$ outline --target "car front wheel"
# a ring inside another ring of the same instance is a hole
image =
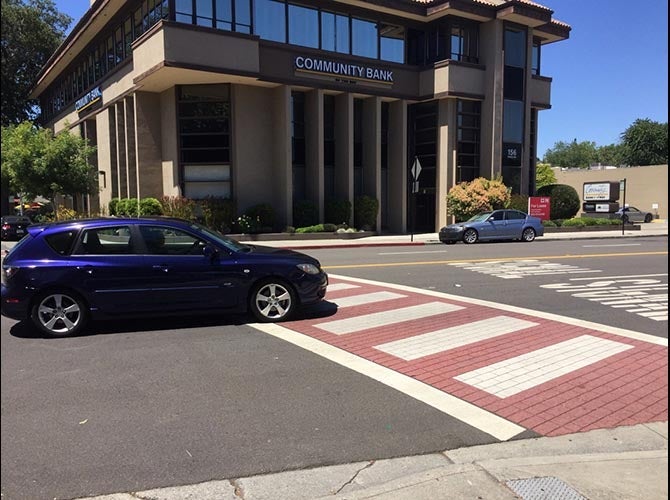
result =
[[[31,312],[31,320],[36,327],[42,332],[52,337],[62,337],[76,335],[84,328],[88,320],[87,308],[84,302],[77,295],[70,292],[50,291],[40,295],[36,301]]]
[[[463,242],[467,244],[472,244],[477,242],[478,240],[478,234],[476,230],[472,229],[467,229],[469,230],[466,230],[463,236]]]
[[[522,240],[525,242],[531,242],[535,240],[536,234],[535,230],[532,228],[525,228],[522,233]]]
[[[297,300],[296,295],[291,286],[281,280],[275,279],[263,281],[255,287],[251,295],[250,302],[250,310],[257,319],[262,322],[275,322],[288,320],[293,314],[297,306]]]

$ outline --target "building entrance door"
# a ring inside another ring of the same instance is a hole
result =
[[[407,179],[409,200],[408,207],[408,230],[415,232],[434,232],[436,216],[436,169],[437,147],[437,116],[438,110],[437,101],[426,102],[409,106],[408,143],[408,162]],[[414,179],[411,170],[415,157],[420,161],[421,169],[418,178]]]

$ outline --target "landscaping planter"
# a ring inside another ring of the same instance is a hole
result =
[[[321,233],[271,233],[249,234],[231,234],[227,236],[241,242],[269,241],[312,240],[337,239],[347,240],[350,239],[357,239],[377,235],[377,233],[372,231],[358,231],[360,232],[348,233],[327,232]]]
[[[545,227],[544,229],[545,233],[559,233],[582,232],[620,231],[621,229],[621,225],[608,225],[606,226],[591,226],[577,227],[573,226],[569,227]],[[624,226],[624,230],[629,231],[638,231],[642,228],[638,225],[632,224],[628,224]]]

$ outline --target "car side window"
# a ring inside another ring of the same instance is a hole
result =
[[[504,219],[504,212],[500,211],[496,211],[498,212],[493,212],[493,213],[490,218],[490,220],[497,221],[503,221]]]
[[[180,230],[161,226],[143,226],[139,228],[147,250],[147,253],[153,255],[203,255],[203,249],[206,244],[204,241],[190,234]]]
[[[508,220],[522,220],[526,218],[526,216],[524,213],[517,211],[508,211],[507,216]]]
[[[132,246],[130,228],[126,226],[116,226],[93,229],[86,229],[82,234],[81,242],[76,253],[87,255],[122,255],[135,254]]]
[[[49,246],[56,252],[60,255],[66,255],[69,251],[75,239],[77,232],[73,230],[64,231],[52,234],[45,237],[45,240]]]

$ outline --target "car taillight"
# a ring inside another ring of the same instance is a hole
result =
[[[19,267],[9,266],[4,266],[3,265],[1,278],[3,283],[7,283],[7,280],[11,279],[19,270],[20,269]]]
[[[2,229],[6,230],[10,228],[9,224],[3,224],[2,227]]]

